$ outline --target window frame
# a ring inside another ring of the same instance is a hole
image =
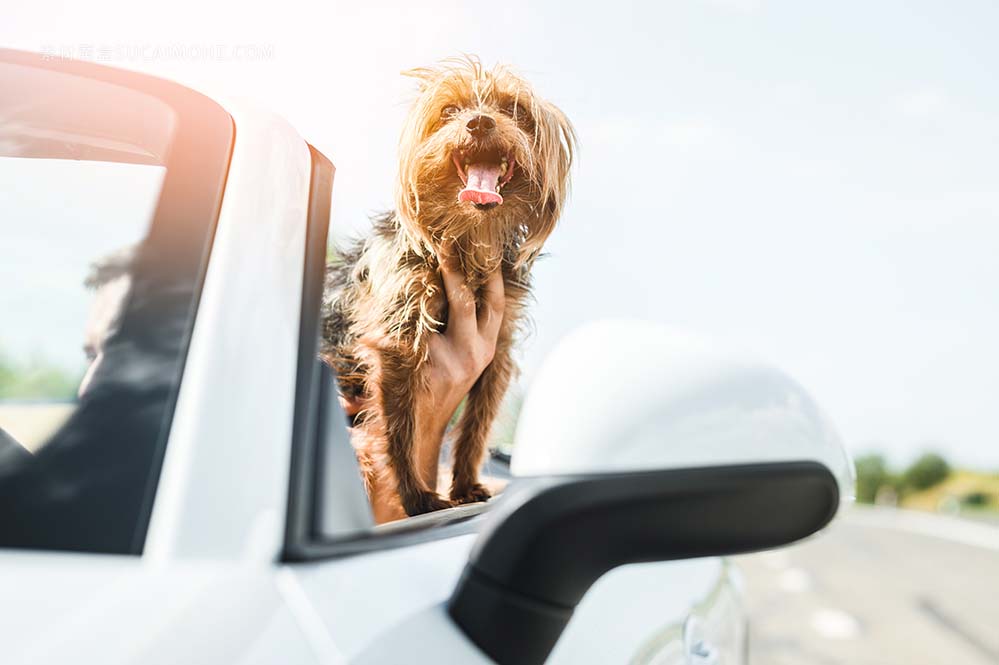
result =
[[[353,454],[338,457],[339,464],[329,464],[327,456],[344,452],[350,444],[347,435],[348,420],[341,407],[333,371],[318,358],[321,308],[325,276],[332,184],[335,168],[324,155],[309,144],[312,161],[301,307],[299,350],[285,537],[281,560],[285,562],[304,562],[330,559],[414,545],[479,532],[490,503],[473,504],[413,517],[382,525],[371,524],[340,536],[329,536],[322,533],[323,498],[352,502],[351,492],[362,491],[360,469]]]

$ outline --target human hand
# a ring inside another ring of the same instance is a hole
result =
[[[447,425],[459,405],[493,358],[505,308],[505,298],[502,274],[499,268],[488,276],[483,288],[481,304],[477,306],[475,295],[468,286],[461,271],[456,269],[453,259],[446,250],[441,256],[440,269],[448,306],[448,321],[445,331],[430,335],[426,391],[414,396],[417,431],[414,447],[414,460],[419,473],[430,489],[436,489],[438,459]],[[340,401],[346,413],[352,417],[368,406],[369,397],[357,398],[340,397]]]
[[[464,275],[452,267],[453,260],[446,254],[441,261],[441,273],[448,305],[448,320],[445,332],[430,336],[427,408],[432,415],[424,422],[432,432],[442,435],[447,424],[459,405],[494,357],[498,335],[505,311],[505,299],[502,275],[499,268],[489,275],[483,287],[482,302],[477,306],[475,295],[466,283]]]

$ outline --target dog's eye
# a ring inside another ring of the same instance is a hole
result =
[[[460,108],[455,105],[447,105],[442,109],[441,114],[441,119],[449,119],[455,116],[460,112]]]
[[[510,102],[501,109],[505,114],[513,118],[521,118],[524,114],[524,108],[518,103],[514,102]]]
[[[529,126],[533,126],[533,121],[527,110],[522,104],[515,102],[510,102],[501,109],[503,113],[519,122]]]

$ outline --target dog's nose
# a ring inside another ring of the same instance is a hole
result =
[[[477,115],[469,120],[466,127],[472,135],[478,137],[486,135],[495,128],[496,124],[495,120],[491,117],[487,115]]]

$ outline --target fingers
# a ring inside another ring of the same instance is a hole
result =
[[[483,338],[491,344],[495,345],[505,310],[505,297],[503,277],[501,268],[497,268],[494,272],[490,274],[484,286],[484,302],[478,317],[479,331]]]
[[[493,357],[505,311],[506,303],[502,270],[500,266],[488,275],[482,289],[482,303],[477,312],[475,294],[467,285],[464,273],[455,266],[450,248],[445,248],[441,254],[440,267],[449,307],[448,324],[444,338],[466,365],[475,365],[476,376]]]
[[[441,272],[448,304],[448,322],[446,335],[454,340],[468,342],[477,332],[476,308],[474,295],[467,285],[463,274],[453,269],[451,255],[446,248],[442,254],[440,264]]]

